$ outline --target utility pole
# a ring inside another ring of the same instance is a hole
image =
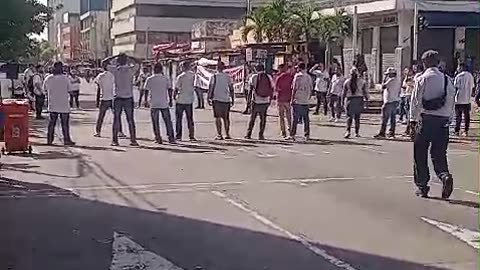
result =
[[[414,24],[413,29],[414,27],[413,46],[413,60],[418,60],[418,37],[419,33],[418,16],[419,18],[418,0],[415,0],[414,5]]]
[[[250,14],[251,10],[252,12],[251,0],[246,0],[246,13],[247,15]]]
[[[149,29],[151,28],[147,27],[146,31],[146,35],[145,39],[146,37],[145,45],[146,43],[145,54],[145,60],[148,60],[149,56]]]
[[[356,6],[354,6],[353,21],[353,39],[352,46],[354,57],[357,55],[358,39],[358,7]]]

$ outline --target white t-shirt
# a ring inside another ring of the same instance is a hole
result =
[[[146,79],[145,83],[144,88],[150,91],[150,99],[151,97],[150,104],[151,108],[164,109],[169,108],[169,91],[172,87],[172,84],[168,77],[162,74],[154,74]]]
[[[400,101],[401,100],[400,96],[401,92],[401,80],[396,77],[392,78],[389,78],[384,84],[385,88],[383,91],[383,100],[384,104],[394,102]]]
[[[69,77],[71,84],[71,88],[70,90],[71,92],[76,91],[80,91],[80,83],[81,85],[80,77],[76,76],[77,77],[70,76]]]
[[[44,84],[44,88],[48,95],[48,112],[65,113],[70,113],[69,97],[69,93],[71,88],[71,84],[69,78],[65,75],[61,74],[59,75],[49,75],[45,80]]]
[[[341,75],[334,74],[332,77],[331,85],[331,89],[330,93],[337,96],[341,96],[343,92],[343,87],[345,82],[345,78]]]
[[[176,88],[179,92],[179,94],[177,98],[176,103],[181,104],[193,104],[194,100],[194,93],[195,89],[194,85],[195,81],[195,73],[192,71],[182,72],[177,78],[176,81]]]
[[[457,90],[455,98],[455,104],[470,104],[471,102],[471,97],[474,86],[475,88],[475,83],[473,75],[469,72],[468,71],[464,71],[460,73],[455,77],[454,85]]]
[[[43,75],[38,74],[34,74],[36,75],[33,75],[33,79],[34,93],[36,95],[40,95],[45,94],[44,82],[44,78]]]
[[[230,88],[232,87],[232,83],[231,78],[225,73],[223,72],[219,72],[210,78],[209,89],[213,88],[214,86],[213,93],[213,100],[215,101],[226,102],[230,102]]]
[[[252,98],[254,103],[259,104],[266,104],[270,103],[270,97],[262,97],[258,96],[255,90],[256,84],[257,86],[258,74],[254,74],[249,78],[250,89],[254,90],[253,92],[253,96]],[[268,73],[267,75],[269,79],[273,90],[274,88],[274,86],[273,79]]]
[[[114,96],[114,92],[113,94],[115,81],[114,75],[111,72],[105,71],[101,73],[96,77],[95,81],[99,86],[101,94],[101,99],[106,101],[113,100]]]
[[[329,74],[327,71],[314,70],[312,73],[316,76],[315,87],[315,91],[320,92],[324,92],[325,94],[328,90],[328,86]]]
[[[292,84],[294,93],[293,100],[295,104],[305,105],[309,105],[310,101],[311,94],[313,89],[313,81],[310,75],[306,72],[299,72],[295,74],[294,79]]]

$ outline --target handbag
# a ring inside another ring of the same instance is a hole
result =
[[[444,77],[444,92],[442,96],[440,97],[429,100],[422,99],[422,104],[424,109],[432,111],[437,110],[438,110],[444,106],[446,102],[447,91],[448,83],[448,78],[445,74]]]

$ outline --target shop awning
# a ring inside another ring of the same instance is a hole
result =
[[[424,16],[428,24],[428,28],[451,28],[462,27],[480,29],[480,17],[478,13],[470,12],[442,12],[432,11],[430,12],[420,12],[420,15]]]

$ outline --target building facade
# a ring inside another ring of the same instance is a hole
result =
[[[109,28],[110,26],[109,15],[108,11],[88,11],[81,15],[80,19],[81,31],[80,29],[81,37],[81,58],[84,60],[96,60],[103,59],[111,55],[111,40]]]
[[[354,44],[352,36],[345,39],[343,52],[338,51],[335,57],[339,59],[342,52],[345,60],[345,72],[349,71],[355,54],[363,54],[369,71],[369,77],[376,83],[381,83],[384,71],[389,67],[394,67],[399,70],[411,65],[413,61],[419,58],[424,51],[431,49],[439,51],[441,58],[447,65],[447,69],[451,72],[459,61],[464,61],[468,58],[479,59],[479,15],[480,9],[478,1],[449,1],[445,0],[417,1],[419,16],[425,19],[425,24],[419,32],[417,37],[417,53],[414,53],[414,44],[415,36],[414,25],[415,17],[414,12],[415,0],[344,0],[344,6],[349,13],[353,14],[356,6],[358,17],[357,47],[353,48]],[[332,14],[334,10],[333,3],[329,3],[323,12]]]
[[[187,1],[181,0],[158,1],[154,0],[117,0],[112,3],[112,13],[113,23],[111,32],[113,39],[113,54],[117,54],[121,52],[125,52],[133,56],[144,59],[152,57],[152,49],[155,44],[167,43],[171,42],[180,43],[189,43],[191,40],[191,32],[194,24],[207,20],[215,20],[230,19],[239,20],[246,14],[246,0],[191,0]]]
[[[73,13],[80,14],[80,0],[47,0],[47,6],[53,9],[53,17],[50,21],[48,25],[48,40],[50,44],[54,47],[59,47],[61,40],[61,31],[65,13]]]
[[[70,62],[77,61],[81,59],[81,53],[80,30],[80,18],[79,14],[71,13],[65,13],[63,22],[60,26],[61,43],[60,44],[61,61]]]

